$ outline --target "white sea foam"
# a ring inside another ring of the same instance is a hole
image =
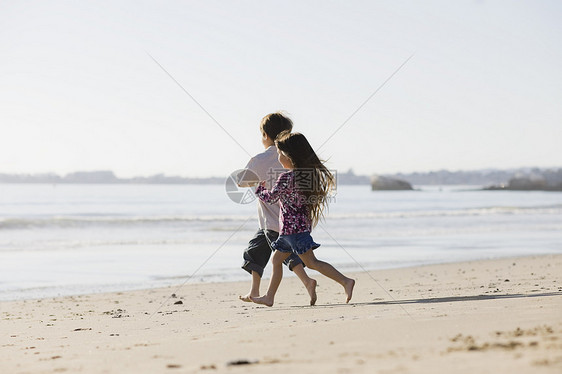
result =
[[[201,222],[241,222],[247,219],[249,216],[225,215],[210,215],[206,216],[146,216],[142,217],[86,216],[57,216],[41,218],[32,217],[30,218],[0,218],[0,230],[23,229],[48,228],[85,228],[97,226],[111,226],[115,227],[138,226],[175,224],[187,224]]]
[[[458,209],[446,210],[426,210],[379,212],[365,212],[337,214],[329,214],[329,219],[384,219],[407,218],[442,217],[482,216],[501,215],[558,215],[562,214],[562,205],[558,205],[533,207],[514,207],[504,206],[477,208]]]

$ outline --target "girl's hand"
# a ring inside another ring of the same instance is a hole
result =
[[[259,183],[259,187],[260,186],[265,188],[266,181],[260,181]]]

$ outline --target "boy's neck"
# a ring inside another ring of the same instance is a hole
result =
[[[276,146],[275,145],[274,141],[272,141],[268,138],[269,139],[263,140],[263,143],[265,149],[266,149],[272,146]]]

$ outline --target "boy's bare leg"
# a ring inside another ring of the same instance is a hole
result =
[[[270,281],[267,292],[264,296],[260,297],[250,297],[251,300],[256,303],[265,305],[270,307],[273,306],[274,300],[275,295],[281,282],[283,274],[283,262],[289,255],[289,253],[279,252],[281,251],[275,251],[272,260],[272,273]]]
[[[318,271],[322,274],[332,279],[342,285],[344,288],[346,296],[346,304],[351,300],[354,286],[356,281],[352,279],[345,276],[336,269],[330,264],[326,262],[317,259],[314,254],[312,250],[310,250],[299,256],[303,261],[307,267]]]
[[[239,296],[240,300],[247,302],[252,302],[251,297],[259,297],[260,293],[259,291],[261,280],[261,276],[256,271],[252,271],[252,280],[250,292],[245,296]]]
[[[292,270],[296,274],[303,284],[307,290],[310,297],[310,304],[311,306],[315,305],[317,298],[316,289],[317,281],[309,277],[305,270],[303,265],[299,263],[298,265],[294,266]]]

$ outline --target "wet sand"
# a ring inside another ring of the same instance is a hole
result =
[[[0,303],[0,373],[193,373],[197,372],[260,373],[456,373],[562,373],[562,255],[541,256],[425,266],[352,274],[357,281],[352,301],[346,305],[342,287],[317,273],[310,273],[318,282],[318,299],[316,307],[308,306],[308,293],[296,278],[284,278],[273,308],[240,301],[237,297],[248,292],[249,282],[235,283],[187,284],[181,287]]]

